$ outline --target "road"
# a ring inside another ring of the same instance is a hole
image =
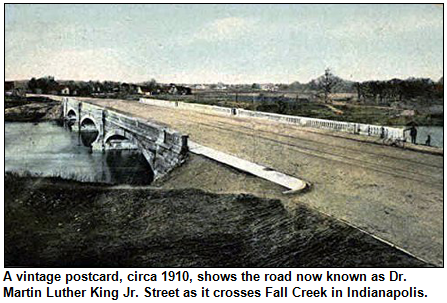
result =
[[[303,203],[326,214],[344,221],[395,245],[422,259],[439,266],[443,266],[443,156],[423,153],[370,143],[332,135],[332,132],[315,131],[311,129],[264,120],[214,115],[191,111],[158,107],[139,103],[134,101],[89,99],[89,102],[117,109],[142,118],[165,124],[176,130],[190,135],[190,139],[198,143],[241,158],[266,166],[309,182],[312,186],[311,190],[293,198],[290,208],[295,203]]]

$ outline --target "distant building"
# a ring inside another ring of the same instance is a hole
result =
[[[266,84],[262,84],[261,86],[261,89],[267,91],[277,91],[278,89],[278,85],[270,83]]]
[[[119,91],[120,93],[135,94],[139,94],[140,90],[140,88],[139,86],[134,84],[122,83],[120,86]]]
[[[215,89],[222,90],[226,90],[227,88],[228,87],[224,84],[219,82],[216,86]]]
[[[148,87],[138,87],[138,94],[145,95],[147,96],[152,95],[152,90]]]
[[[64,95],[70,95],[70,88],[67,86],[63,86],[60,91],[61,94]]]
[[[192,92],[191,88],[189,87],[178,85],[172,83],[168,85],[164,85],[158,88],[155,92],[151,92],[151,94],[162,94],[181,95],[190,95]]]
[[[200,90],[204,90],[209,88],[209,87],[203,84],[197,84],[192,87],[195,89]]]
[[[192,91],[190,87],[179,85],[175,85],[176,90],[175,94],[184,95],[191,95],[192,93]]]
[[[168,90],[168,93],[173,95],[178,93],[178,90],[175,84],[170,84],[170,86]]]

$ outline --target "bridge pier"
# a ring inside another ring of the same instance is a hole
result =
[[[100,116],[96,117],[96,121],[94,122],[96,126],[98,133],[97,139],[92,144],[92,150],[97,151],[104,151],[105,149],[105,144],[104,140],[105,136],[105,117],[106,115],[104,110],[100,110]]]
[[[103,151],[105,150],[104,146],[102,142],[96,142],[96,141],[92,143],[92,150],[95,151]]]

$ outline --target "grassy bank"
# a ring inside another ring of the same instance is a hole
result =
[[[359,266],[385,267],[419,267],[425,264],[355,229],[301,206],[293,217],[286,211],[279,200],[262,199],[248,195],[217,195],[194,189],[162,190],[150,189],[120,189],[99,185],[44,178],[20,177],[8,173],[5,177],[5,266],[70,267],[228,267],[353,267]]]
[[[5,122],[34,122],[55,120],[60,118],[62,109],[60,102],[54,101],[47,98],[35,97],[28,98],[22,97],[24,98],[5,98]]]

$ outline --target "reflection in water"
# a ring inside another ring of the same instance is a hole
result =
[[[80,139],[83,146],[87,147],[91,147],[93,142],[95,141],[99,133],[98,131],[84,131],[80,132]]]
[[[5,171],[12,171],[22,173],[29,173],[33,175],[50,176],[59,176],[63,178],[92,182],[102,182],[120,184],[129,184],[146,185],[151,183],[153,179],[153,172],[141,153],[134,150],[108,151],[104,153],[91,151],[91,144],[96,138],[97,133],[83,132],[78,137],[78,132],[70,132],[68,126],[65,130],[54,123],[47,122],[38,124],[26,123],[5,123]]]
[[[106,161],[107,165],[109,168],[113,183],[122,184],[135,184],[135,180],[140,178],[138,176],[144,175],[147,179],[148,183],[152,183],[154,175],[151,168],[145,158],[141,154],[140,152],[129,150],[110,150],[105,153]]]
[[[430,135],[431,139],[431,146],[439,147],[443,147],[443,127],[436,127],[422,126],[418,126],[417,129],[418,133],[417,134],[417,143],[420,144],[425,144],[428,135]]]

